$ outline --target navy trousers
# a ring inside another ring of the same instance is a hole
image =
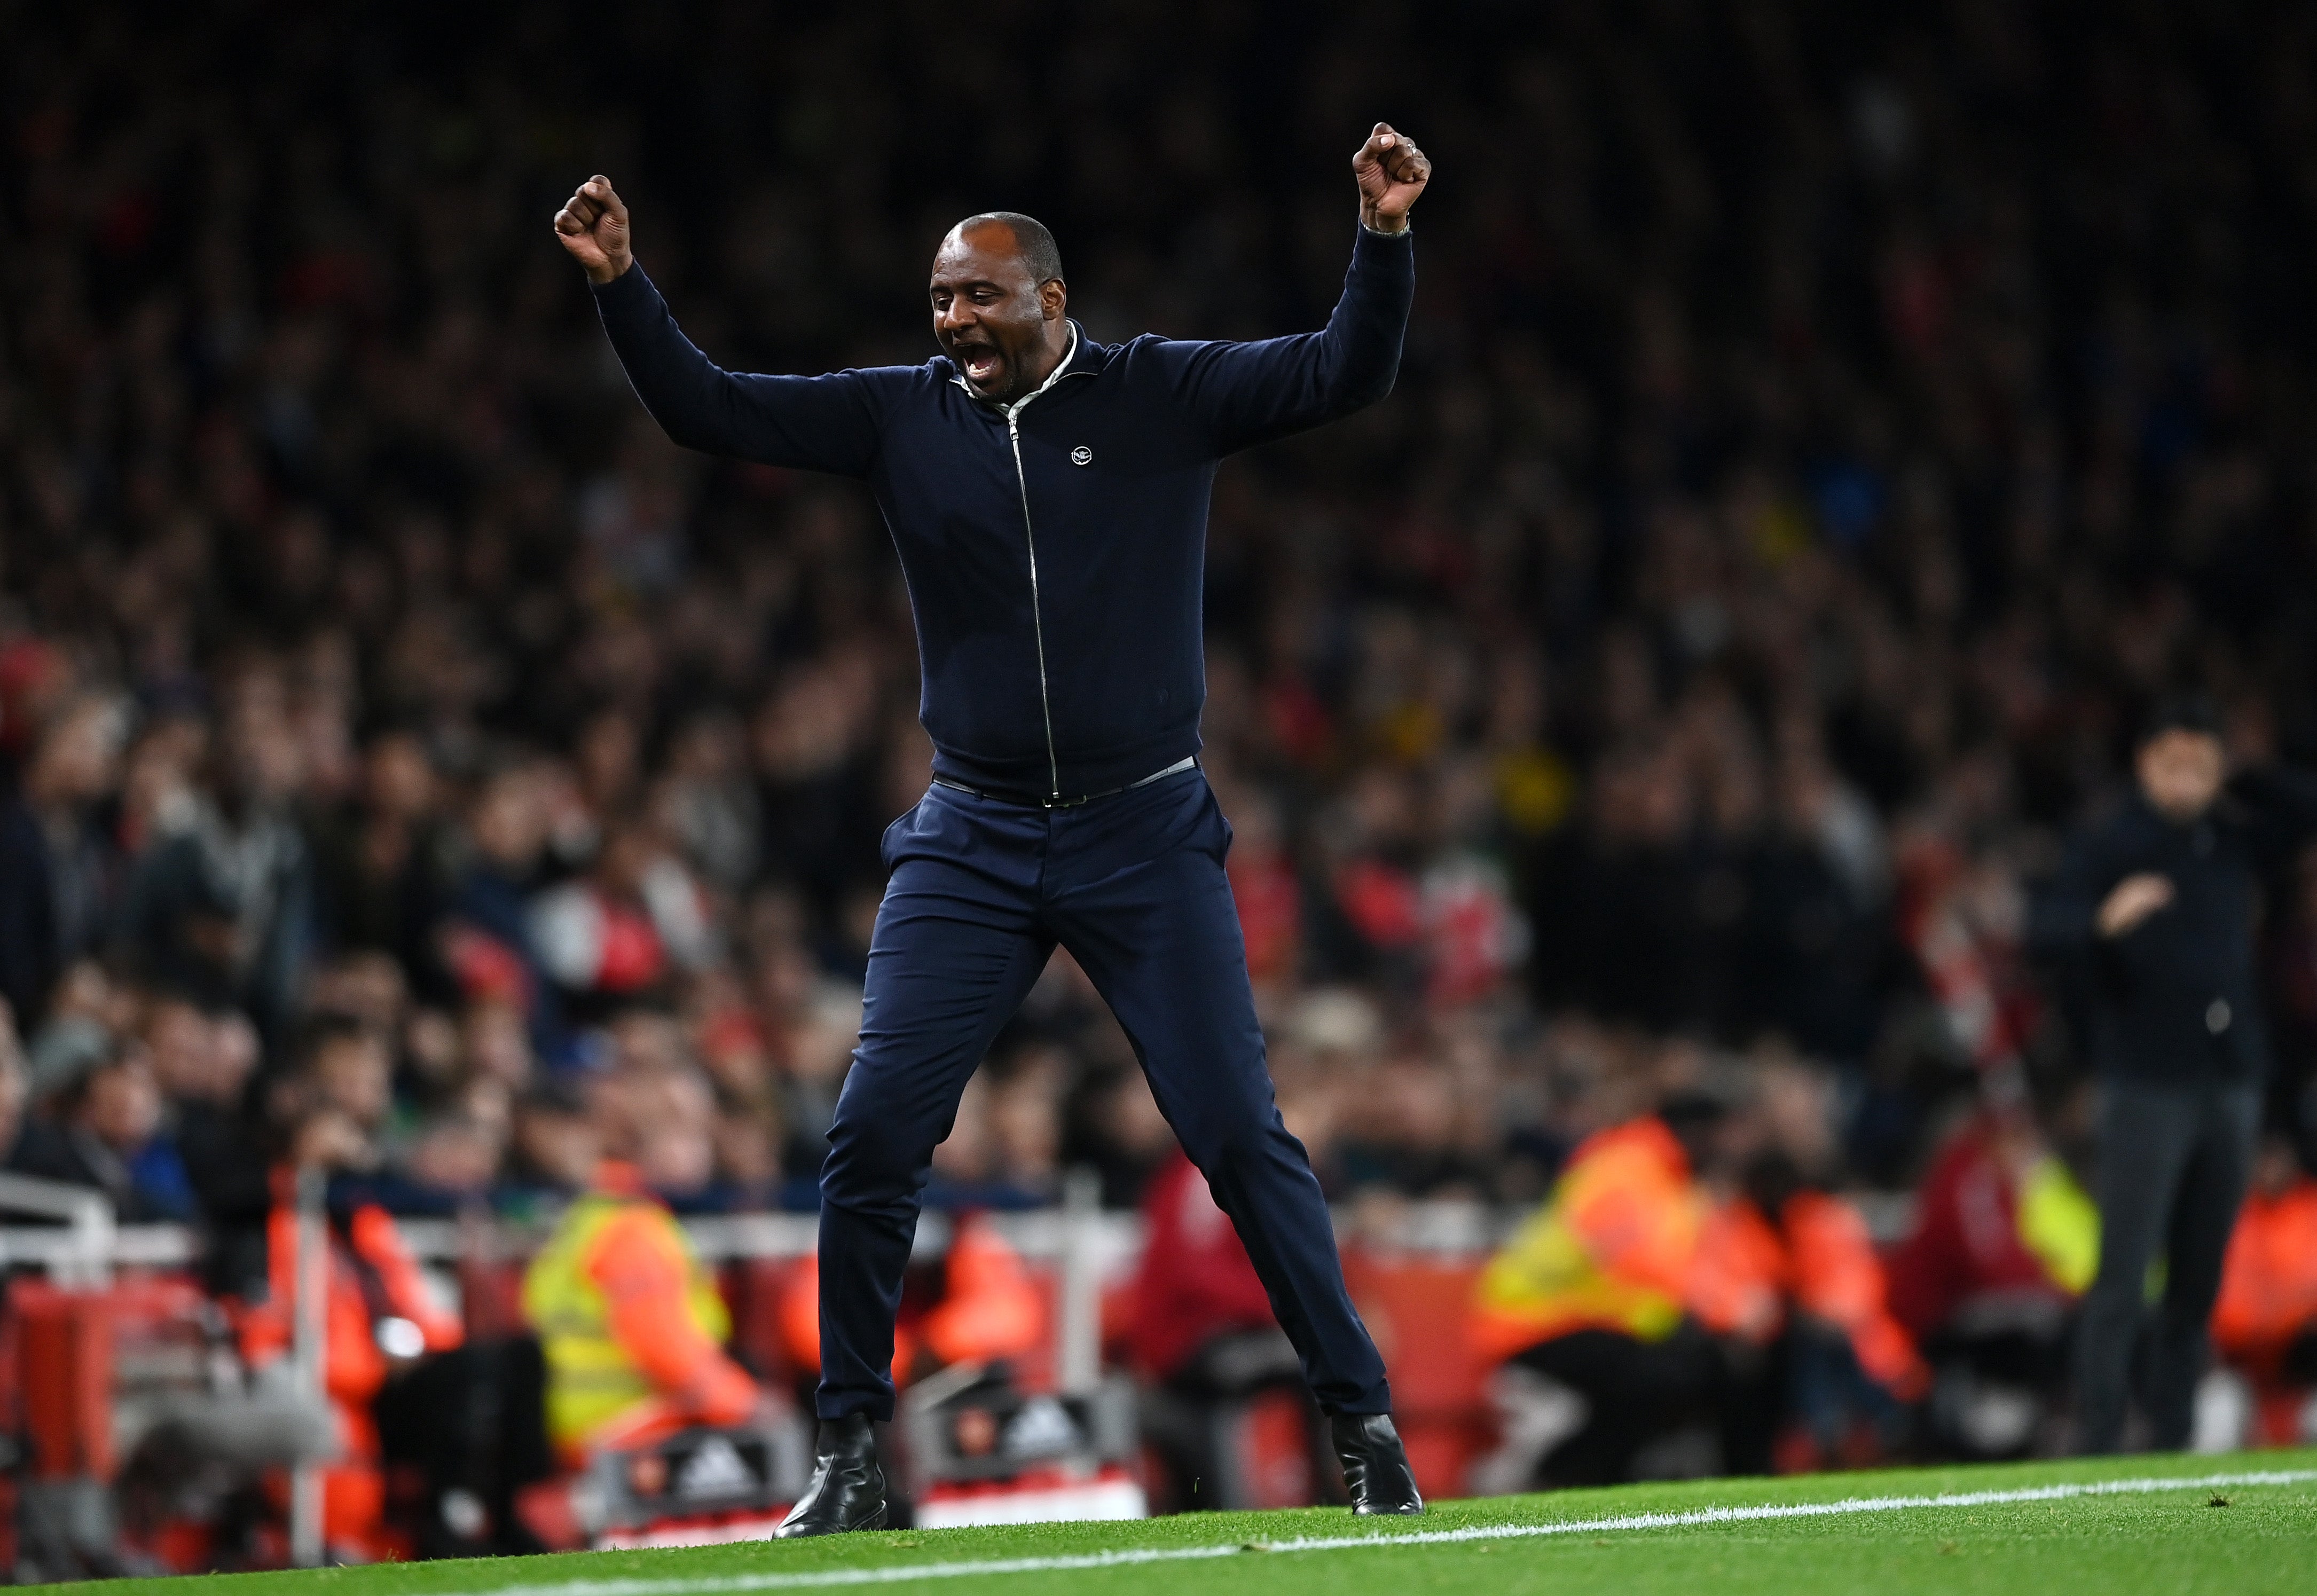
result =
[[[1240,1235],[1320,1405],[1335,1413],[1389,1412],[1384,1367],[1346,1292],[1328,1211],[1303,1146],[1285,1130],[1275,1104],[1224,860],[1231,834],[1203,774],[1194,770],[1074,807],[1046,810],[936,786],[883,839],[890,879],[872,939],[861,1040],[839,1098],[821,1177],[819,1274],[822,1374],[816,1404],[820,1417],[893,1415],[893,1324],[933,1150],[949,1134],[966,1082],[1060,944],[1072,953],[1118,1019],[1146,1073],[1156,1101]]]

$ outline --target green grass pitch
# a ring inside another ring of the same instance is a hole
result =
[[[815,1541],[112,1583],[107,1594],[148,1586],[159,1596],[702,1596],[857,1588],[971,1596],[1150,1596],[1176,1591],[1272,1596],[1416,1596],[1427,1592],[1776,1593],[2029,1592],[2031,1596],[2186,1592],[2317,1593],[2317,1449],[2211,1457],[2153,1456],[2078,1462],[1677,1484],[1436,1504],[1424,1519],[1361,1522],[1340,1510],[1180,1517],[1133,1524],[1051,1525],[860,1535]]]

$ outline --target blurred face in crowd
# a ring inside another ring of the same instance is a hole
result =
[[[351,953],[316,971],[309,985],[309,1000],[313,1010],[354,1018],[382,1035],[391,1034],[404,1023],[408,991],[401,968],[391,955],[374,950]]]
[[[419,819],[433,807],[434,782],[433,767],[419,739],[406,733],[392,733],[381,736],[372,743],[366,756],[365,783],[370,805],[380,816],[407,821]]]
[[[546,814],[538,783],[530,771],[504,771],[489,779],[475,802],[469,822],[476,848],[500,871],[518,877],[527,873],[535,863],[546,839]]]
[[[639,1147],[637,1165],[646,1183],[656,1190],[669,1193],[696,1192],[708,1185],[714,1172],[715,1156],[711,1127],[672,1125],[652,1128],[644,1135]]]
[[[810,999],[805,1019],[792,1039],[789,1061],[790,1073],[801,1080],[831,1085],[840,1082],[848,1069],[863,1019],[858,994],[830,986],[818,992]]]
[[[2174,822],[2190,821],[2203,814],[2218,796],[2224,775],[2225,762],[2220,739],[2210,734],[2177,727],[2158,734],[2142,745],[2136,757],[2136,772],[2142,793],[2158,812]]]
[[[296,792],[302,772],[302,760],[282,683],[274,676],[260,673],[242,682],[234,694],[221,745],[220,789],[260,803],[282,802]]]
[[[391,1065],[384,1042],[373,1035],[363,1033],[334,1037],[323,1043],[314,1058],[311,1074],[320,1101],[362,1127],[373,1128],[384,1122],[391,1107]]]
[[[582,733],[576,753],[580,783],[590,803],[599,810],[619,807],[632,794],[640,778],[640,739],[635,722],[624,713],[608,710],[589,721]]]
[[[1011,403],[1035,388],[1051,370],[1048,325],[1062,321],[1067,292],[1060,279],[1036,282],[1009,226],[986,222],[969,230],[954,230],[944,240],[934,263],[929,290],[936,343],[956,363],[972,394],[989,403]]]
[[[1445,1070],[1422,1058],[1402,1058],[1387,1065],[1375,1083],[1367,1106],[1375,1117],[1370,1135],[1386,1145],[1429,1152],[1443,1150],[1453,1145],[1457,1128],[1457,1107],[1453,1081]]]
[[[99,699],[85,699],[67,708],[46,732],[40,744],[30,783],[40,799],[49,803],[76,805],[91,803],[109,792],[118,780],[124,728],[121,713],[112,704]]]
[[[746,1188],[763,1189],[778,1181],[782,1171],[778,1156],[779,1128],[775,1121],[747,1112],[719,1113],[712,1131],[716,1163],[729,1179]]]
[[[535,1103],[518,1111],[514,1137],[519,1156],[530,1168],[557,1186],[572,1190],[583,1190],[593,1181],[604,1151],[602,1137],[595,1122],[586,1114]]]
[[[86,1084],[77,1117],[83,1126],[116,1152],[127,1153],[143,1146],[157,1129],[162,1100],[149,1065],[139,1053],[98,1067]]]
[[[124,825],[134,833],[148,830],[192,797],[192,773],[205,759],[209,731],[201,721],[179,713],[163,718],[143,728],[124,762],[121,798]]]
[[[647,827],[638,823],[620,825],[607,836],[596,862],[596,879],[604,891],[615,898],[632,898],[640,893],[644,880],[662,852],[657,836]]]
[[[430,1126],[411,1151],[407,1163],[410,1172],[417,1181],[445,1191],[480,1192],[488,1190],[497,1172],[500,1147],[486,1128],[460,1118],[450,1118]]]
[[[522,1087],[530,1078],[532,1063],[526,1024],[522,1012],[510,1003],[481,1002],[470,1006],[461,1021],[462,1049],[467,1067],[476,1074],[504,1083],[510,1089]]]
[[[622,1089],[617,1095],[629,1119],[639,1171],[649,1186],[666,1192],[693,1192],[707,1185],[713,1174],[713,1097],[703,1077],[688,1068],[675,1067],[644,1071],[621,1069]]]
[[[22,1123],[28,1081],[13,1019],[4,1000],[0,1002],[0,1158],[13,1147]]]
[[[621,1015],[612,1026],[617,1067],[640,1086],[659,1083],[662,1077],[684,1073],[690,1061],[681,1027],[666,1014],[638,1009]]]
[[[1033,1069],[1006,1083],[992,1092],[988,1119],[997,1164],[1015,1182],[1033,1187],[1052,1181],[1060,1172],[1061,1137],[1059,1107],[1065,1079],[1058,1069]]]
[[[143,1030],[158,1084],[168,1095],[177,1098],[203,1098],[211,1092],[213,1037],[210,1021],[194,1004],[180,1000],[165,1000],[154,1005]]]

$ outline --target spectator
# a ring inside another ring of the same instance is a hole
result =
[[[507,1158],[500,1172],[497,1199],[503,1209],[520,1218],[538,1214],[555,1215],[588,1187],[600,1157],[600,1145],[590,1108],[575,1085],[551,1081],[532,1086],[514,1099]]]
[[[431,760],[418,736],[396,730],[373,738],[363,752],[359,799],[320,827],[315,851],[318,926],[329,945],[341,950],[377,950],[390,953],[415,979],[431,977],[435,965],[426,935],[442,917],[445,882],[447,842],[437,819],[438,782]]]
[[[535,1104],[532,1149],[550,1178],[563,1183],[584,1174],[586,1184],[525,1275],[524,1313],[542,1342],[546,1369],[546,1414],[549,1435],[566,1464],[576,1464],[601,1449],[640,1447],[693,1423],[736,1424],[750,1417],[761,1399],[754,1380],[721,1351],[730,1321],[722,1299],[666,1207],[653,1198],[634,1159],[656,1133],[646,1101],[625,1091],[599,1092],[589,1129],[555,1105]]]
[[[1912,1228],[1890,1257],[1891,1302],[1895,1316],[1920,1343],[1934,1369],[1930,1440],[1937,1449],[1972,1458],[2014,1457],[2052,1442],[2065,1396],[2069,1344],[2077,1303],[2091,1282],[2100,1254],[2098,1210],[2035,1124],[2019,1116],[1982,1112],[1957,1127],[1939,1150],[1919,1191]]]
[[[97,806],[117,788],[124,723],[119,704],[92,693],[59,706],[40,734],[17,789],[0,807],[0,992],[17,1014],[34,1023],[45,1013],[50,992],[67,967],[99,950],[105,939],[120,862],[98,823]]]
[[[1773,1394],[1793,1427],[1776,1438],[1781,1470],[1793,1472],[1835,1464],[1863,1467],[1892,1455],[1908,1440],[1908,1408],[1928,1393],[1930,1375],[1910,1336],[1890,1313],[1885,1273],[1859,1211],[1838,1195],[1811,1184],[1787,1151],[1772,1146],[1748,1161],[1741,1190],[1721,1203],[1700,1240],[1699,1264],[1742,1261],[1739,1292],[1749,1290],[1754,1279],[1770,1282],[1780,1297],[1777,1321],[1770,1329],[1787,1390]],[[1740,1305],[1721,1316],[1742,1321],[1748,1310]]]
[[[302,1073],[293,1084],[303,1100],[317,1110],[327,1109],[340,1116],[345,1128],[362,1139],[373,1159],[383,1150],[378,1145],[394,1110],[392,1057],[389,1044],[378,1030],[356,1018],[325,1014],[309,1022],[301,1048]]]
[[[195,1217],[198,1205],[178,1146],[163,1129],[163,1101],[148,1057],[139,1046],[113,1046],[85,1061],[76,1074],[53,1091],[49,1119],[36,1123],[18,1146],[12,1165],[18,1172],[99,1190],[112,1201],[117,1217],[128,1223],[184,1221]]]
[[[284,690],[278,675],[253,670],[237,682],[203,797],[162,813],[163,828],[148,843],[132,868],[121,912],[122,952],[129,967],[156,984],[197,994],[210,1003],[245,1007],[265,1034],[285,1035],[312,943],[312,859],[291,810],[300,779],[300,751],[289,734]]]
[[[560,1049],[560,1010],[532,939],[528,905],[546,853],[548,820],[541,775],[525,762],[510,762],[485,775],[468,807],[464,834],[469,858],[452,886],[448,914],[439,929],[441,960],[468,995],[519,1003],[529,1015],[534,1046],[547,1051]]]
[[[2288,1138],[2273,1135],[2264,1138],[2255,1162],[2250,1194],[2230,1241],[2214,1324],[2214,1339],[2223,1354],[2261,1383],[2304,1388],[2317,1386],[2317,1182],[2304,1172]]]
[[[1260,1482],[1250,1477],[1250,1438],[1238,1420],[1263,1395],[1281,1396],[1301,1416],[1308,1404],[1294,1349],[1279,1328],[1246,1251],[1197,1172],[1178,1149],[1150,1181],[1143,1197],[1144,1246],[1124,1298],[1123,1340],[1129,1365],[1143,1383],[1142,1420],[1144,1440],[1164,1461],[1167,1473],[1158,1484],[1160,1500],[1173,1509],[1241,1510],[1265,1504]]]
[[[582,1014],[601,1015],[609,1006],[664,994],[679,975],[705,969],[718,956],[713,932],[705,920],[697,887],[678,861],[661,848],[651,830],[640,821],[622,820],[609,826],[594,868],[586,878],[551,889],[534,903],[529,917],[529,942],[538,950],[542,967]]]
[[[401,1549],[386,1524],[378,1405],[392,1378],[425,1354],[454,1350],[464,1339],[459,1320],[438,1305],[388,1214],[375,1204],[359,1203],[327,1212],[325,1320],[327,1386],[342,1458],[324,1470],[323,1531],[327,1541],[343,1555],[375,1560]],[[267,1223],[266,1291],[243,1315],[239,1334],[245,1357],[258,1370],[290,1354],[294,1348],[300,1288],[295,1180],[300,1170],[359,1170],[367,1152],[363,1131],[317,1083],[309,1107],[296,1113],[287,1127],[288,1159],[275,1169],[275,1203]]]
[[[1717,1331],[1758,1345],[1774,1329],[1779,1310],[1771,1271],[1739,1258],[1716,1256],[1712,1273],[1699,1269],[1706,1205],[1693,1176],[1725,1116],[1721,1105],[1695,1096],[1676,1096],[1650,1116],[1600,1132],[1579,1147],[1547,1202],[1492,1261],[1478,1288],[1473,1331],[1481,1355],[1517,1371],[1498,1381],[1500,1398],[1511,1411],[1505,1449],[1490,1463],[1482,1489],[1520,1489],[1534,1469],[1562,1484],[1607,1484],[1632,1478],[1641,1449],[1686,1423],[1701,1419],[1725,1425],[1723,1463],[1735,1467],[1767,1461],[1759,1402],[1745,1385],[1749,1360],[1717,1344]]]
[[[264,1138],[255,1110],[253,1086],[261,1048],[254,1028],[245,1016],[230,1012],[212,1015],[182,996],[155,996],[147,1006],[142,1034],[166,1103],[167,1121],[209,1236],[208,1279],[226,1296],[253,1296],[262,1285],[265,1267],[264,1226],[272,1199]]]

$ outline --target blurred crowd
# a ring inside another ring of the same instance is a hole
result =
[[[130,1219],[262,1216],[266,1166],[311,1136],[391,1211],[519,1210],[568,1188],[554,1131],[591,1092],[647,1102],[636,1167],[682,1213],[805,1207],[858,1020],[881,830],[926,784],[907,597],[872,505],[851,486],[680,453],[628,393],[548,219],[577,176],[611,173],[634,209],[639,250],[693,338],[730,366],[803,370],[929,354],[919,272],[957,216],[1006,204],[1051,224],[1088,331],[1248,337],[1320,324],[1353,236],[1346,156],[1381,116],[1436,156],[1407,364],[1387,405],[1224,469],[1209,544],[1207,767],[1238,833],[1230,866],[1285,1112],[1338,1199],[1536,1202],[1585,1137],[1682,1093],[1752,1106],[1811,1186],[1910,1190],[1961,1135],[2003,1137],[2013,1174],[2088,1158],[2070,995],[2022,952],[2022,897],[2065,824],[2114,790],[2142,708],[2182,682],[2213,693],[2247,762],[2317,753],[2311,668],[2317,20],[2304,8],[1953,3],[1870,15],[1828,4],[1441,6],[1413,33],[1385,5],[1011,4],[967,31],[939,7],[210,7],[176,18],[4,0],[0,80],[0,984],[23,1041],[0,1105],[11,1168],[106,1189]],[[1044,1204],[1076,1164],[1128,1206],[1172,1148],[1121,1033],[1062,955],[970,1088],[930,1199],[962,1208]],[[2268,905],[2274,1127],[2307,1152],[2317,1032],[2317,868]]]

